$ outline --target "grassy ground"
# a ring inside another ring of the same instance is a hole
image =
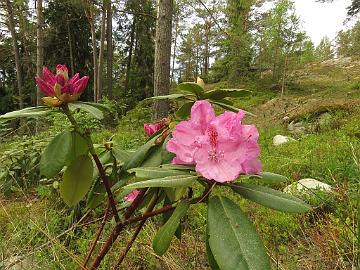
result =
[[[301,215],[286,214],[264,208],[244,200],[238,197],[234,197],[255,223],[271,257],[273,269],[357,269],[359,256],[359,240],[357,232],[360,169],[359,165],[360,151],[360,128],[359,91],[353,87],[356,76],[350,81],[343,81],[342,86],[329,87],[330,74],[339,74],[326,67],[312,67],[313,73],[306,75],[300,88],[301,92],[289,89],[284,98],[280,98],[276,93],[260,91],[248,99],[234,101],[236,105],[255,113],[258,117],[250,117],[245,121],[257,124],[260,132],[261,156],[264,170],[282,174],[289,177],[289,182],[273,187],[280,190],[290,183],[303,178],[314,178],[333,186],[333,192],[329,194],[317,191],[302,197],[316,207],[313,212]],[[24,188],[17,188],[8,196],[0,195],[0,270],[2,261],[22,261],[22,269],[77,269],[90,244],[101,217],[101,211],[88,213],[86,217],[81,219],[86,213],[78,209],[68,210],[58,197],[57,190],[45,182],[35,188],[30,188],[23,193]],[[208,269],[205,253],[204,235],[206,216],[205,206],[191,208],[185,223],[185,230],[181,240],[175,239],[167,253],[161,257],[156,256],[151,247],[152,240],[160,224],[160,220],[156,218],[148,222],[135,243],[124,263],[123,269]],[[114,140],[125,149],[134,149],[146,140],[142,128],[143,123],[150,121],[151,110],[147,103],[143,103],[121,120],[117,130],[104,130],[93,135],[94,140],[99,143],[106,141],[115,133]],[[110,269],[111,261],[115,260],[133,233],[129,230],[124,233],[102,265],[101,269]],[[302,120],[305,125],[316,127],[302,134],[291,135],[282,120],[285,115],[297,121]],[[272,137],[277,134],[294,136],[296,141],[277,147],[273,146]],[[327,110],[331,116],[330,120],[322,124],[317,123],[317,116]],[[0,149],[7,150],[14,146],[2,144]],[[215,192],[227,193],[226,188]],[[110,224],[106,229],[107,233],[110,229]],[[315,85],[317,90],[311,90]]]

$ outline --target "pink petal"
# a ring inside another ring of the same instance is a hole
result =
[[[56,82],[62,86],[66,85],[65,84],[65,79],[63,74],[57,74],[55,77]]]
[[[59,64],[56,66],[57,74],[59,70],[60,71],[68,73],[68,69],[67,69],[66,65]]]
[[[56,82],[55,75],[51,72],[49,71],[47,67],[43,67],[43,77],[46,82],[52,86],[54,86]]]
[[[74,84],[75,82],[79,80],[79,73],[77,73],[70,79],[69,79],[68,83],[70,84]]]
[[[188,146],[181,143],[177,140],[173,138],[167,142],[166,147],[167,151],[176,154],[177,159],[175,160],[180,160],[186,163],[192,164],[194,162],[193,158],[194,152],[195,152],[197,148],[193,146]]]
[[[83,92],[87,86],[89,78],[88,76],[85,76],[80,79],[74,82],[73,87],[74,94],[78,94]],[[74,78],[76,76],[75,74]]]
[[[243,173],[248,174],[256,174],[260,173],[262,169],[262,165],[260,161],[257,159],[250,159],[252,160],[248,160],[243,163],[242,166]]]
[[[214,180],[221,183],[235,180],[239,176],[241,168],[241,165],[236,162],[230,160],[222,159],[218,161],[214,161],[210,159],[209,160],[208,151],[211,151],[211,149],[209,146],[200,148],[195,152],[194,159],[196,163],[195,169],[199,173],[204,177],[211,180]]]
[[[124,200],[128,202],[133,202],[140,192],[139,190],[135,190],[133,191],[124,197]]]
[[[206,100],[202,100],[194,103],[191,110],[191,117],[190,121],[194,124],[200,127],[200,130],[204,133],[208,125],[215,117],[215,113],[213,108],[210,103]]]
[[[38,76],[37,75],[35,79],[38,87],[46,96],[55,96],[55,93],[52,86],[47,83],[42,79]]]

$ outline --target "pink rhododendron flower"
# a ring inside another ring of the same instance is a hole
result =
[[[80,78],[79,73],[75,74],[70,80],[68,74],[68,70],[66,66],[58,64],[56,68],[56,74],[54,74],[45,67],[43,69],[43,79],[36,75],[36,83],[39,88],[46,96],[42,98],[44,103],[50,106],[59,106],[65,103],[76,101],[80,96],[87,86],[89,77],[87,76]]]
[[[140,192],[139,190],[135,190],[133,191],[124,197],[124,200],[128,202],[133,202]]]
[[[144,126],[144,130],[147,136],[151,137],[154,133],[166,126],[169,121],[167,118],[163,118],[160,122],[152,124],[149,124],[145,123]]]
[[[226,112],[216,117],[213,109],[211,105],[208,101],[197,101],[192,107],[190,120],[180,122],[173,133],[173,137],[167,144],[167,150],[177,155],[173,160],[173,164],[194,164],[197,172],[207,179],[212,179],[218,182],[234,181],[240,174],[246,174],[259,173],[261,170],[261,164],[258,158],[260,150],[258,143],[258,133],[257,128],[253,125],[244,125],[240,122],[244,116],[243,110],[238,113]]]

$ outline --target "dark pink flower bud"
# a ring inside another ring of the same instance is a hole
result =
[[[153,134],[165,126],[160,123],[156,123],[154,124],[144,124],[144,130],[147,136],[151,137]]]
[[[50,85],[55,85],[56,82],[55,75],[51,72],[45,67],[43,67],[43,75],[44,81],[45,81]]]
[[[38,76],[37,75],[35,79],[38,87],[46,96],[54,96],[55,94],[53,87],[48,83],[42,79]]]
[[[73,83],[73,92],[74,94],[78,94],[83,92],[87,86],[89,78],[88,76],[85,76],[80,79],[79,79]]]
[[[58,74],[55,76],[56,82],[57,83],[62,86],[66,85],[65,84],[65,79],[63,74]]]
[[[124,200],[128,202],[133,202],[139,194],[140,192],[139,190],[135,190],[133,191],[124,197]]]

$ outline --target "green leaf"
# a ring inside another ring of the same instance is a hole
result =
[[[189,203],[185,202],[180,202],[175,209],[173,213],[166,223],[162,226],[155,236],[154,240],[153,241],[153,248],[156,254],[160,255],[161,256],[166,252],[170,245],[172,239],[180,223],[181,217],[182,219],[185,215],[190,205]]]
[[[134,153],[131,156],[125,163],[123,167],[124,170],[126,171],[133,168],[137,167],[141,166],[140,165],[144,160],[150,149],[154,146],[155,146],[155,142],[159,135],[153,138],[148,141],[143,145]]]
[[[75,205],[83,199],[91,187],[93,178],[93,164],[91,158],[87,155],[79,157],[70,164],[67,168],[63,176],[63,179],[60,185],[60,194],[63,199],[67,205],[71,207]]]
[[[185,98],[191,96],[189,95],[182,94],[176,93],[174,94],[160,96],[156,96],[149,98],[152,99],[159,100],[168,99],[172,100],[173,99]]]
[[[220,270],[220,269],[212,253],[209,243],[209,227],[207,223],[206,230],[206,252],[208,260],[209,265],[212,270]]]
[[[98,179],[88,194],[87,198],[87,202],[86,204],[88,208],[93,209],[94,209],[102,203],[104,202],[106,193],[105,187],[100,179],[98,177]]]
[[[190,115],[191,109],[194,103],[195,102],[186,102],[175,112],[175,116],[180,119],[185,119]]]
[[[53,140],[49,143],[41,157],[40,164],[40,173],[48,178],[52,178],[60,172],[65,165],[71,148],[72,142],[72,133],[69,131],[64,131],[53,138]]]
[[[204,93],[204,89],[199,85],[197,83],[191,82],[185,82],[177,85],[177,90],[182,91],[184,91],[189,92],[194,94],[198,97],[202,97]]]
[[[160,145],[156,145],[149,150],[144,160],[141,164],[141,167],[155,167],[160,165],[162,161],[162,144],[158,144]]]
[[[0,119],[8,119],[26,117],[36,117],[43,116],[48,114],[52,111],[50,107],[46,106],[39,106],[35,107],[30,107],[23,109],[15,111],[9,112],[3,115],[0,115]]]
[[[289,180],[288,179],[286,176],[285,176],[269,172],[262,172],[262,173],[258,175],[254,175],[250,176],[250,179],[256,179],[264,183],[273,184],[281,183]]]
[[[163,164],[159,167],[166,169],[182,170],[185,171],[193,171],[195,170],[194,166],[179,165],[171,164]]]
[[[171,187],[190,186],[197,178],[197,176],[181,175],[177,175],[179,176],[172,176],[161,178],[154,179],[143,181],[138,182],[130,184],[124,187],[124,189],[135,189],[149,187]]]
[[[103,119],[104,115],[103,116],[103,111],[96,107],[91,104],[92,105],[82,102],[76,102],[72,103],[68,103],[69,107],[71,110],[80,109],[85,111],[89,113],[99,120]]]
[[[66,160],[66,164],[69,164],[78,157],[82,155],[87,155],[89,150],[87,143],[87,142],[78,132],[74,131],[71,132],[72,137],[71,142],[71,146],[70,146]]]
[[[118,162],[126,162],[130,158],[133,153],[122,149],[118,146],[114,146],[111,151]]]
[[[168,142],[171,138],[171,136],[167,136],[163,144],[162,145],[161,159],[162,158],[161,164],[164,164],[171,163],[171,162],[175,156],[175,154],[168,151],[167,152],[166,146]]]
[[[217,100],[222,100],[223,98],[230,97],[243,97],[247,96],[251,94],[251,91],[246,90],[242,89],[221,89],[219,90],[215,90],[209,91],[205,93],[204,98],[208,99]]]
[[[270,269],[269,260],[264,246],[252,223],[248,219],[247,217],[237,205],[229,199],[225,197],[217,196],[210,198],[208,205],[208,223],[209,245],[213,255],[220,269],[225,270],[266,270]]]
[[[239,194],[243,197],[250,200],[267,207],[284,212],[297,213],[302,213],[311,210],[311,206],[305,203],[301,200],[293,196],[267,187],[248,184],[243,183],[241,184],[232,185],[231,187],[235,192]]]
[[[171,211],[164,212],[162,215],[162,223],[163,225],[169,220],[172,215],[174,211],[175,210],[169,210]],[[174,234],[178,239],[181,239],[182,230],[182,226],[181,222],[180,222]],[[163,207],[168,206],[166,205],[171,205],[172,203],[166,195],[165,197]]]
[[[212,103],[219,106],[224,109],[227,110],[234,112],[236,112],[236,113],[240,111],[241,110],[237,108],[231,105],[226,104],[219,101],[215,101],[211,100],[211,104]],[[251,116],[255,116],[255,115],[251,113],[244,110],[243,109],[242,111],[246,112],[244,113]]]
[[[139,168],[134,168],[127,171],[130,173],[135,173],[136,178],[150,179],[163,178],[168,176],[183,175],[184,175],[184,172],[179,170],[164,169],[159,167],[137,167]]]
[[[110,109],[108,105],[99,103],[92,102],[76,101],[75,103],[81,104],[85,104],[96,108],[105,112],[105,111],[110,112]]]

